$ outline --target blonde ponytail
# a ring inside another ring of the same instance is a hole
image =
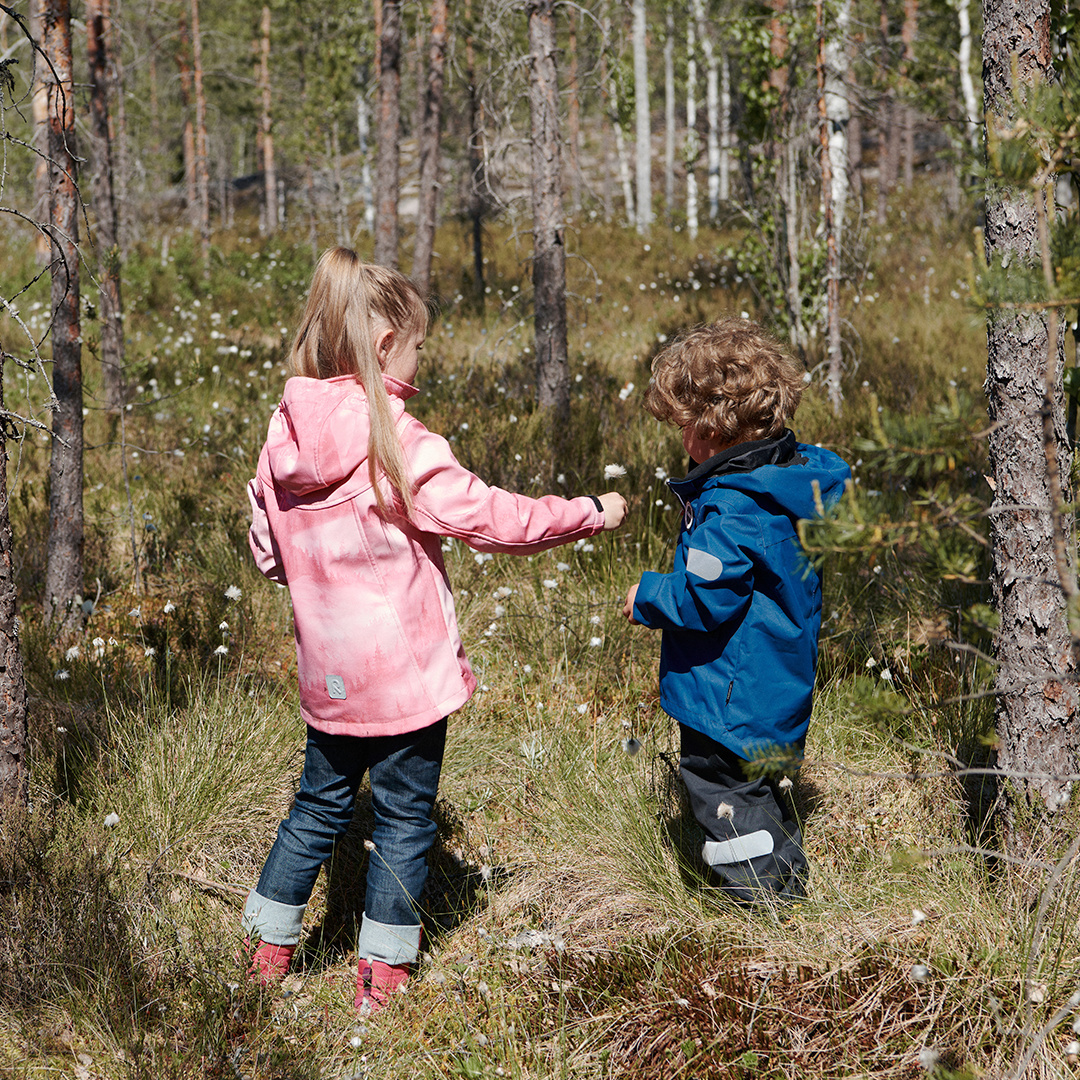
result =
[[[418,290],[406,277],[388,268],[362,262],[354,251],[339,246],[324,253],[315,270],[307,303],[289,356],[293,374],[322,379],[352,374],[364,388],[369,402],[370,426],[368,453],[369,472],[380,511],[385,514],[388,508],[379,482],[379,472],[387,478],[402,503],[407,518],[412,516],[412,487],[375,346],[375,326],[372,313],[384,319],[399,336],[426,330],[428,311]]]

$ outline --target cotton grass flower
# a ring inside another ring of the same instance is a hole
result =
[[[632,757],[637,755],[641,748],[641,742],[635,737],[622,739],[622,748],[628,755]]]
[[[228,653],[228,647],[223,644],[217,647],[214,651],[214,655],[223,656]]]
[[[372,853],[376,850],[376,846],[373,841],[369,839],[365,839],[363,842],[364,849]]]
[[[550,589],[554,589],[558,587],[558,581],[553,579],[544,579],[542,583],[545,588]]]
[[[156,648],[152,646],[147,646],[144,650],[144,657],[149,658],[153,658],[156,654]]]
[[[913,981],[921,983],[926,982],[929,977],[929,969],[925,964],[917,963],[910,968],[910,976]]]
[[[604,640],[600,637],[594,636],[590,638],[588,643],[590,647],[597,648],[601,646]]]
[[[242,596],[242,592],[240,588],[234,585],[230,585],[224,592],[225,598],[230,601],[239,601]]]
[[[54,681],[67,681],[70,677],[70,672],[66,669],[59,669],[54,674]]]
[[[79,658],[80,652],[78,645],[73,645],[65,652],[64,661],[71,662]]]
[[[578,714],[585,715],[588,711],[590,706],[586,703],[581,703],[576,706]]]
[[[168,601],[164,606],[163,611],[164,614],[168,615],[176,610],[176,605],[172,601]]]
[[[118,814],[111,812],[104,818],[103,825],[107,828],[112,828],[119,824],[120,819]]]
[[[717,807],[716,813],[716,817],[721,820],[734,821],[734,807],[730,804],[726,802],[720,802]]]
[[[782,791],[790,791],[793,786],[792,780],[788,777],[784,775],[778,783],[778,788]]]
[[[918,926],[926,920],[927,916],[923,911],[917,908],[912,908],[912,926]]]
[[[605,466],[603,473],[605,479],[615,479],[625,477],[626,473],[625,467],[621,465],[612,463]]]

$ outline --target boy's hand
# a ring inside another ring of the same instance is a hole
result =
[[[622,523],[627,512],[627,503],[624,497],[618,492],[610,491],[597,496],[604,510],[604,531],[610,531],[619,527]]]
[[[624,605],[623,613],[632,625],[642,625],[633,616],[633,610],[638,588],[638,584],[634,584],[628,591]]]

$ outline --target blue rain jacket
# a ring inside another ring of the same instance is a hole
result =
[[[820,577],[808,563],[797,536],[796,521],[817,517],[812,482],[817,480],[826,509],[837,503],[851,474],[848,465],[832,451],[797,443],[792,431],[777,438],[737,444],[696,467],[683,479],[668,482],[683,505],[684,519],[672,573],[644,572],[636,596],[633,615],[642,625],[663,630],[660,664],[660,705],[672,718],[716,740],[746,760],[771,747],[802,747],[811,711],[821,617]]]

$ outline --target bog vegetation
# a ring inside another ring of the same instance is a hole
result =
[[[731,238],[661,230],[648,243],[618,228],[581,230],[571,290],[573,410],[558,490],[588,493],[616,483],[633,504],[627,529],[527,560],[482,556],[448,543],[447,561],[481,690],[452,723],[425,914],[429,935],[419,979],[384,1015],[358,1023],[348,990],[369,818],[364,809],[318,890],[299,968],[279,991],[249,985],[236,960],[239,911],[298,777],[302,755],[287,593],[260,579],[247,552],[245,486],[282,385],[287,338],[311,269],[309,247],[288,234],[263,240],[250,219],[218,238],[208,277],[191,238],[146,236],[124,266],[133,403],[120,419],[94,407],[98,375],[89,365],[86,484],[91,614],[79,638],[52,639],[40,623],[49,443],[32,429],[12,448],[10,477],[31,711],[31,808],[4,822],[0,1042],[9,1076],[757,1076],[910,1075],[936,1062],[939,1075],[996,1075],[1029,1052],[1043,1075],[1065,1075],[1080,968],[1072,870],[1052,879],[1038,865],[1010,872],[994,857],[980,778],[957,769],[985,762],[992,727],[985,666],[987,554],[974,509],[984,503],[981,316],[966,302],[971,223],[939,214],[934,190],[916,186],[896,208],[921,227],[878,233],[864,290],[847,297],[860,360],[838,420],[815,383],[796,418],[799,437],[834,447],[854,464],[857,485],[836,529],[887,541],[827,555],[821,686],[796,798],[814,870],[806,903],[753,916],[716,899],[698,874],[699,840],[674,775],[675,731],[655,703],[656,640],[620,617],[621,596],[642,570],[667,565],[679,518],[663,479],[684,469],[678,433],[658,426],[639,406],[651,354],[677,329],[727,311],[767,317],[725,251]],[[511,230],[492,229],[485,307],[454,292],[442,303],[425,348],[416,411],[480,475],[510,488],[542,493],[549,440],[535,419],[526,310],[528,254]],[[7,383],[7,407],[33,415],[44,402],[44,379],[25,370]],[[444,281],[468,264],[467,236],[451,224],[438,237]],[[16,301],[28,327],[44,328],[48,301],[40,281]],[[25,244],[5,243],[4,281],[33,277]],[[85,340],[92,353],[97,327],[88,304]],[[604,480],[609,463],[623,464],[627,476]]]

